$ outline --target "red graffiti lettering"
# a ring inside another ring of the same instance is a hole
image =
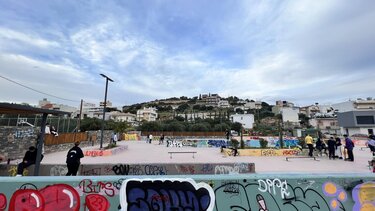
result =
[[[94,157],[99,156],[103,156],[103,151],[101,150],[93,150],[91,151],[87,150],[89,151],[85,151],[85,156],[89,156]]]
[[[290,155],[298,155],[299,153],[299,151],[297,150],[284,150],[283,153],[283,155],[287,155],[285,156]]]
[[[76,190],[70,186],[65,184],[57,184],[49,186],[48,186],[40,190],[40,192],[43,196],[45,201],[45,209],[46,211],[53,210],[61,210],[78,211],[80,207],[80,197]]]
[[[98,182],[97,184],[93,184],[93,183],[91,180],[87,179],[83,180],[79,183],[79,188],[85,193],[103,193],[107,195],[108,196],[113,197],[115,194],[115,188],[111,182]]]
[[[87,195],[85,199],[86,205],[89,210],[101,211],[105,211],[109,210],[110,204],[108,200],[104,196],[97,194],[89,194],[91,195]]]
[[[7,200],[6,196],[2,193],[0,193],[0,210],[5,210],[7,206]]]
[[[159,195],[155,194],[152,196],[152,200],[156,201],[160,201],[169,202],[169,199],[168,195]]]
[[[44,210],[45,201],[44,200],[43,196],[37,190],[25,189],[23,190],[18,190],[14,192],[11,198],[9,207],[9,211],[14,211],[18,210],[27,211],[40,211]]]

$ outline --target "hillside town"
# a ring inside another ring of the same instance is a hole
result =
[[[113,106],[110,100],[106,102],[105,120],[112,120],[116,122],[125,122],[133,126],[138,126],[144,122],[151,122],[177,119],[182,121],[191,122],[204,119],[214,119],[219,118],[241,123],[243,129],[250,131],[259,128],[261,125],[278,127],[280,125],[284,128],[284,133],[290,132],[286,135],[301,136],[301,131],[305,129],[315,129],[319,131],[323,134],[336,134],[340,135],[347,134],[351,136],[367,136],[375,131],[375,99],[369,97],[364,99],[360,98],[353,100],[326,105],[316,103],[312,105],[307,105],[299,107],[292,102],[280,100],[276,101],[274,105],[270,105],[265,102],[257,101],[246,99],[240,99],[234,96],[226,98],[222,98],[217,94],[211,94],[209,93],[190,98],[186,97],[175,97],[120,107]],[[98,104],[82,101],[81,118],[93,118],[102,119],[103,115],[104,101]],[[65,111],[71,113],[70,118],[78,118],[80,115],[80,110],[70,106],[52,103],[45,98],[36,106],[39,108]]]

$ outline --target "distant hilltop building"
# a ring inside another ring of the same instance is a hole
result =
[[[145,108],[137,110],[137,116],[136,114],[137,120],[138,121],[156,121],[157,117],[158,117],[157,110],[157,109],[153,107],[148,107],[150,108]]]
[[[203,104],[207,106],[212,106],[216,107],[218,106],[221,99],[221,97],[217,94],[212,94],[208,93],[210,94],[202,94],[199,96],[199,100],[201,104]]]
[[[72,113],[77,111],[77,108],[75,107],[70,106],[61,104],[51,103],[51,102],[46,99],[48,98],[44,98],[38,102],[38,107],[44,109],[48,109],[62,111],[68,112]]]

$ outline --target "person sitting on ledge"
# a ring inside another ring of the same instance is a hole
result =
[[[22,162],[18,164],[17,171],[17,175],[15,176],[22,176],[24,169],[34,164],[35,164],[37,155],[37,149],[33,146],[31,146],[27,152],[26,152]],[[43,158],[43,154],[41,158],[42,160]]]

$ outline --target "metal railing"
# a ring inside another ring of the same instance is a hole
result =
[[[10,118],[4,117],[6,118],[0,118],[0,126],[23,126],[40,127],[42,121],[42,117],[40,116],[26,117],[19,116],[17,117]],[[75,131],[77,127],[78,121],[78,119],[75,119],[63,117],[47,117],[47,123],[54,127],[57,131],[58,133],[62,133],[66,132],[67,133]]]

